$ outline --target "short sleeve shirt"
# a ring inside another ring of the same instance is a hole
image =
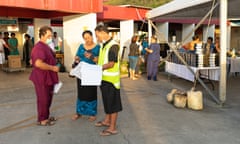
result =
[[[118,62],[118,58],[119,46],[115,44],[115,45],[112,46],[109,51],[108,56],[108,60],[111,61]],[[105,44],[104,42],[103,47],[112,40],[111,38],[110,40],[108,40]]]
[[[58,77],[57,73],[49,70],[44,70],[40,69],[37,67],[35,65],[36,60],[40,59],[41,60],[45,63],[49,64],[50,65],[56,65],[56,60],[54,56],[54,54],[48,45],[40,41],[34,47],[31,54],[31,59],[33,64],[33,68],[32,72],[30,76],[30,80],[32,80],[35,84],[48,85],[53,85],[57,83],[58,81]]]
[[[89,51],[88,51],[85,49],[83,44],[81,44],[78,49],[76,55],[77,56],[80,58],[80,61],[83,61],[90,64],[94,64],[96,63],[92,60],[85,57],[84,54],[85,52],[89,52],[93,54],[92,55],[95,57],[98,57],[99,55],[100,45],[96,45],[94,48]]]

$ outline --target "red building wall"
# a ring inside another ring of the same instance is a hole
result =
[[[52,17],[63,16],[72,13],[88,13],[93,12],[97,13],[98,12],[102,12],[103,8],[103,5],[102,0],[1,0],[0,3],[0,16],[12,16],[19,17],[17,16],[26,17],[37,17],[41,18],[43,17],[48,18]],[[53,12],[55,13],[50,13]]]

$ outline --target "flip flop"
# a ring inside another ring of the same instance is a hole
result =
[[[55,122],[48,120],[50,121],[48,121],[45,123],[38,122],[37,125],[40,126],[51,126],[55,124]]]
[[[118,134],[118,131],[114,131],[104,130],[99,134],[102,136],[109,136]]]
[[[52,116],[53,117],[49,117],[49,121],[57,121],[57,118]]]
[[[88,116],[88,121],[91,122],[95,121],[96,119],[96,117],[94,116],[90,116],[89,118]]]
[[[106,124],[102,121],[100,121],[94,124],[96,125],[94,126],[99,127],[109,127],[111,125],[107,124]]]

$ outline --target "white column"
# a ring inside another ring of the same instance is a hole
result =
[[[221,33],[220,40],[221,51],[220,54],[220,69],[221,73],[220,75],[219,92],[219,98],[222,103],[224,103],[226,100],[226,56],[227,38],[227,10],[228,2],[225,0],[220,0],[220,35]]]
[[[96,26],[97,22],[96,15],[95,13],[90,13],[92,14],[80,15],[76,15],[63,17],[63,26],[64,44],[64,64],[66,67],[66,68],[68,72],[71,68],[71,64],[73,63],[74,57],[76,54],[76,52],[80,44],[84,42],[82,36],[82,32],[86,30],[89,30],[93,32],[94,40],[96,41],[94,30]]]
[[[45,26],[51,26],[51,24],[50,19],[44,19],[34,18],[34,43],[37,43],[39,40],[39,31],[40,27]]]
[[[209,25],[209,28],[206,24],[203,28],[203,41],[206,42],[208,37],[212,37],[214,41],[215,28],[215,25]]]
[[[130,42],[131,44],[131,39],[134,34],[134,21],[132,20],[128,20],[124,21],[120,21],[120,52],[122,56],[122,50],[125,45],[126,47],[124,54],[124,59],[128,59],[129,48]]]
[[[192,41],[192,36],[194,36],[194,30],[193,32],[195,25],[196,24],[183,24],[182,27],[183,25],[182,34],[182,38],[183,44],[187,44],[185,43]],[[191,36],[187,38],[187,37],[191,32]]]
[[[156,26],[160,33],[161,34],[156,36],[158,36],[158,39],[160,43],[164,43],[168,42],[169,27],[169,23],[167,22],[163,23],[160,23],[156,24]]]

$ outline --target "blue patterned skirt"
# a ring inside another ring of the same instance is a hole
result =
[[[89,101],[82,101],[78,99],[77,101],[76,108],[76,113],[82,115],[95,116],[97,113],[97,100]]]

